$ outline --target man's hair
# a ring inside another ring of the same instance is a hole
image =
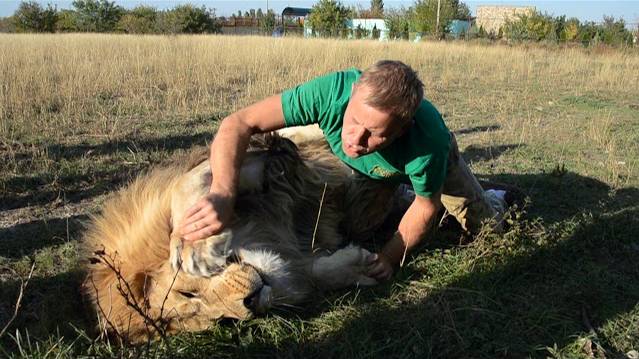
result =
[[[364,71],[356,84],[359,85],[363,84],[369,87],[371,91],[368,97],[365,101],[366,104],[382,111],[388,112],[395,118],[408,120],[414,115],[423,98],[423,84],[414,70],[409,66],[399,61],[383,60],[376,63]]]

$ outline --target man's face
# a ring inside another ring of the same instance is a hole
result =
[[[360,84],[358,85],[353,85],[352,94],[344,114],[342,132],[341,136],[342,140],[342,148],[345,154],[352,158],[356,158],[371,153],[384,147],[403,134],[408,126],[408,121],[393,119],[390,113],[384,112],[366,104],[365,101],[370,94],[370,90],[367,85]]]

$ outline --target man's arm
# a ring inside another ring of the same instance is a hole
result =
[[[279,129],[285,127],[284,116],[281,101],[281,95],[274,95],[238,111],[230,115],[223,120],[211,145],[210,164],[213,175],[210,193],[200,200],[185,213],[183,224],[180,230],[183,240],[198,240],[221,232],[225,227],[232,216],[239,179],[239,172],[251,135],[258,133],[262,133]]]
[[[375,278],[380,281],[389,279],[393,273],[393,268],[400,264],[405,254],[420,242],[426,235],[431,227],[431,223],[435,218],[441,206],[440,197],[441,193],[438,193],[429,198],[417,195],[415,199],[402,218],[397,231],[393,237],[383,248],[378,254],[372,257],[368,272],[368,275]]]

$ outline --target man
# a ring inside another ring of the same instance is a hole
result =
[[[210,164],[214,174],[209,194],[188,210],[180,232],[185,240],[198,240],[220,232],[230,222],[237,190],[239,169],[251,135],[288,127],[318,123],[334,154],[355,171],[367,177],[391,183],[411,184],[416,196],[402,218],[394,236],[370,261],[368,275],[379,280],[388,280],[405,254],[424,237],[442,204],[456,217],[465,230],[477,232],[483,219],[495,217],[499,214],[491,206],[478,183],[461,158],[455,141],[434,106],[423,98],[423,84],[410,67],[398,61],[379,61],[364,72],[354,69],[328,74],[237,111],[223,120],[211,147]]]

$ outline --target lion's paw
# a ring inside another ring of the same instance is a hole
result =
[[[350,245],[335,252],[329,256],[319,258],[314,261],[312,271],[314,277],[327,287],[333,289],[355,285],[370,286],[378,283],[375,279],[366,275],[368,264],[373,254],[358,246]]]
[[[186,273],[196,276],[200,276],[209,277],[222,271],[226,263],[227,259],[231,254],[230,246],[232,235],[230,231],[225,231],[217,235],[201,240],[190,242],[183,241],[178,237],[172,237],[170,247],[170,262],[171,266],[174,271],[182,270]]]

